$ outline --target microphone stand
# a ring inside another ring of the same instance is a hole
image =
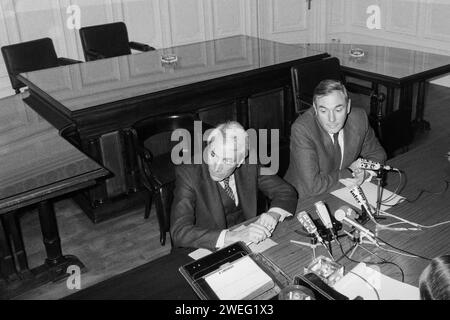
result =
[[[373,245],[378,246],[378,244],[368,240],[364,240],[365,236],[365,234],[357,230],[354,230],[355,234],[352,234],[344,230],[343,232],[349,237],[352,239],[353,243],[352,247],[348,249],[346,253],[337,260],[336,262],[338,262],[346,256],[350,252],[348,256],[348,258],[352,259],[352,257],[358,247],[359,247],[363,244],[369,244]]]
[[[377,170],[375,170],[376,174],[377,184],[377,191],[376,210],[374,216],[375,221],[376,220],[382,220],[387,218],[381,216],[380,213],[381,209],[382,197],[383,187],[382,187],[385,175],[385,171],[381,168]]]
[[[323,246],[325,248],[332,259],[334,262],[334,258],[330,250],[326,245],[326,243],[319,242],[316,236],[312,235],[310,237],[310,243],[292,240],[290,240],[290,242],[295,244],[298,245],[309,247],[312,249],[313,255],[313,261],[316,257],[316,253],[315,249],[319,246]]]

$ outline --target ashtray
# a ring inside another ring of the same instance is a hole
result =
[[[178,59],[177,55],[173,54],[165,54],[161,56],[161,62],[164,64],[173,64],[177,62],[178,60]]]
[[[320,277],[321,279],[329,285],[332,286],[339,280],[343,277],[343,273],[344,269],[343,266],[333,261],[329,258],[324,256],[319,256],[310,263],[304,270],[305,274],[309,273],[313,273]]]
[[[315,300],[315,297],[313,293],[310,289],[300,285],[290,285],[282,289],[278,296],[279,301],[280,300]]]
[[[351,49],[349,53],[350,55],[351,56],[357,58],[363,57],[365,54],[363,50],[359,48],[355,48]]]

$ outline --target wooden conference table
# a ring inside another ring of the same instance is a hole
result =
[[[185,252],[178,251],[68,296],[67,299],[197,299],[196,295],[178,271],[180,266],[193,260]],[[445,156],[449,148],[448,137],[444,137],[430,145],[424,145],[392,159],[389,164],[402,170],[408,182],[400,194],[408,199],[414,199],[422,189],[438,193],[444,190],[445,181],[450,181],[450,164]],[[280,223],[275,230],[272,239],[278,244],[262,254],[276,264],[292,278],[298,274],[303,274],[303,268],[311,262],[312,256],[311,249],[292,244],[289,240],[309,241],[298,233],[302,228],[295,218]],[[450,253],[450,223],[433,228],[406,232],[380,231],[378,236],[394,246],[428,258]],[[423,225],[432,225],[447,220],[450,209],[450,189],[438,194],[424,193],[417,201],[410,203],[406,201],[388,210],[390,213]],[[406,283],[417,286],[419,275],[430,261],[395,254],[379,249],[367,246],[380,256],[399,265],[404,271]],[[327,194],[300,204],[296,211],[305,210],[314,217],[313,203],[318,200],[323,200],[328,206],[332,214],[344,202],[330,194]],[[400,271],[392,265],[380,265],[381,273],[400,280]],[[358,248],[353,256],[355,260],[369,262],[378,260],[363,250]],[[387,176],[387,189],[394,190],[398,182],[398,175],[390,172]],[[348,271],[356,265],[344,258],[340,261]],[[337,246],[333,245],[333,252],[336,258],[342,256]],[[351,242],[342,240],[345,250],[350,248]],[[317,247],[317,254],[326,254],[324,249]],[[385,224],[396,221],[384,220],[379,222]],[[373,226],[370,221],[366,226],[373,230]],[[427,154],[427,161],[423,161],[423,154]]]
[[[70,264],[84,267],[77,257],[69,255],[63,255],[58,230],[52,199],[71,192],[94,185],[96,180],[110,173],[61,137],[56,129],[22,101],[28,94],[20,94],[0,100],[0,216],[2,224],[0,228],[0,298],[11,296],[48,281],[54,281],[68,275],[65,271]],[[20,209],[34,204],[38,206],[41,229],[47,257],[42,265],[30,270],[23,241],[19,217]]]
[[[370,91],[378,96],[380,89],[380,85],[386,87],[387,91],[385,110],[377,110],[377,103],[371,104],[371,114],[375,116],[381,116],[392,112],[396,103],[395,88],[399,89],[398,107],[406,110],[412,115],[414,99],[414,86],[417,86],[416,106],[413,124],[417,129],[430,129],[430,124],[424,120],[424,114],[426,90],[426,81],[438,76],[444,75],[450,72],[450,56],[430,53],[419,51],[385,46],[354,44],[326,43],[328,44],[311,44],[307,46],[315,50],[323,51],[339,59],[345,76],[367,81],[371,83]],[[363,57],[353,57],[349,54],[350,50],[356,48],[361,49],[365,52]]]

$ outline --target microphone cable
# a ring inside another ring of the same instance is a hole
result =
[[[402,188],[405,186],[402,186],[403,180],[403,176],[400,170],[395,170],[399,175],[399,182],[396,187],[394,192],[388,197],[380,202],[386,206],[393,207],[400,203],[402,202],[400,201],[399,201],[392,205],[386,204],[388,202],[395,198],[398,194],[401,187]]]
[[[450,182],[448,180],[444,180],[445,185],[444,190],[443,190],[439,192],[435,192],[424,189],[420,189],[418,195],[412,200],[410,200],[406,198],[404,199],[409,203],[413,203],[417,201],[424,193],[428,193],[432,195],[441,195],[445,193],[448,189],[449,185]]]
[[[364,262],[365,263],[369,265],[380,265],[389,264],[393,265],[398,268],[401,274],[401,282],[404,282],[404,272],[402,268],[397,264],[393,262],[387,260],[383,258],[366,248],[359,244],[359,247],[366,251],[370,254],[376,257],[382,261],[380,262]],[[348,260],[357,264],[362,263],[364,261],[358,261],[353,259],[349,257],[348,256],[343,249],[341,242],[337,240],[338,243],[341,251],[345,258],[349,259]]]
[[[410,221],[386,212],[381,210],[380,213],[381,215],[393,218],[401,221],[385,225],[377,223],[377,225],[380,229],[381,230],[386,229],[384,230],[403,231],[407,231],[411,230],[417,231],[423,229],[421,228],[428,229],[440,226],[446,224],[450,223],[450,220],[445,221],[441,222],[431,225],[423,225],[413,222]],[[409,224],[415,227],[416,228],[391,228],[392,225],[403,224],[401,223]]]
[[[414,253],[412,253],[406,250],[396,247],[389,243],[379,237],[376,238],[388,246],[400,252],[397,252],[380,247],[380,249],[398,254],[406,253],[408,255],[412,257],[419,258],[429,261],[431,261],[431,259]]]
[[[373,290],[375,293],[376,294],[377,300],[381,300],[380,296],[377,289],[375,289],[377,288],[366,279],[360,275],[350,270],[348,272],[353,274],[354,275],[358,277],[368,284]]]

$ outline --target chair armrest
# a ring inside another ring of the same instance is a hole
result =
[[[148,51],[152,51],[156,49],[146,44],[141,43],[132,41],[129,43],[130,48],[136,50],[145,52]]]
[[[94,60],[107,58],[105,56],[98,52],[90,49],[87,49],[85,53],[90,59],[88,60]]]
[[[63,57],[59,57],[58,60],[58,64],[61,66],[74,64],[83,62],[81,61],[72,59]]]
[[[141,181],[144,186],[150,191],[154,191],[159,189],[163,185],[154,175],[151,169],[151,164],[153,157],[150,151],[144,147],[137,145],[139,146],[135,146],[136,150],[139,160],[139,166],[141,174]]]
[[[149,150],[144,147],[139,145],[135,145],[135,148],[137,153],[140,158],[149,164],[151,163],[153,159],[153,155],[152,154]]]

